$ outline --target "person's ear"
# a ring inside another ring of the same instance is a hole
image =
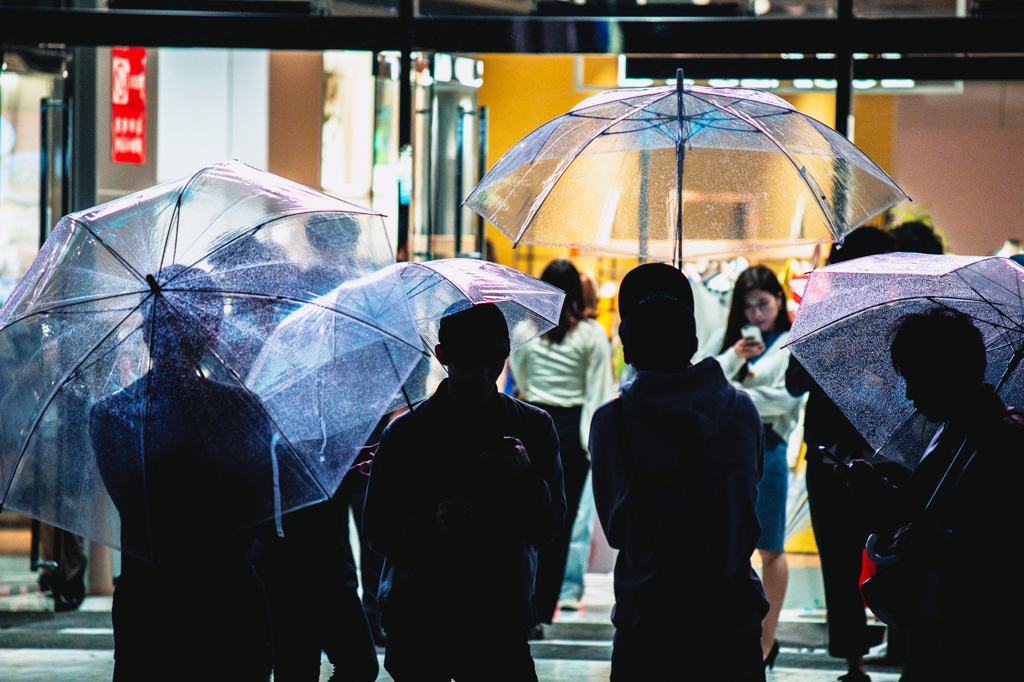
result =
[[[436,344],[434,349],[434,353],[437,359],[440,364],[447,367],[448,363],[445,358],[445,355],[442,347],[440,343]]]
[[[623,355],[624,363],[627,364],[632,364],[629,353],[624,343],[623,348]]]

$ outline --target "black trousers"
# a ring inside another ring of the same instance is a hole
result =
[[[835,472],[832,462],[810,455],[807,462],[806,481],[812,525],[821,563],[827,611],[830,656],[841,658],[852,658],[866,654],[870,648],[864,601],[859,585],[863,552],[867,537],[890,523],[887,512],[875,501],[862,499],[851,494],[843,481]],[[890,631],[890,653],[898,660],[903,652],[896,650],[905,647],[901,638]],[[840,444],[839,454],[848,458],[862,457],[871,453],[844,452]],[[888,470],[884,464],[878,466],[882,474],[897,479],[901,474]]]
[[[563,582],[573,526],[575,521],[590,464],[587,454],[581,444],[579,431],[582,411],[582,406],[568,408],[537,404],[537,406],[551,414],[559,440],[559,455],[562,463],[566,505],[566,515],[562,528],[552,542],[538,551],[538,563],[535,587],[535,598],[538,620],[543,623],[552,623]]]
[[[435,622],[419,624],[388,622],[388,641],[384,667],[396,682],[448,682],[453,679],[457,682],[538,682],[526,632],[522,630],[501,630],[480,626],[467,626],[464,620],[439,620]]]
[[[622,637],[617,631],[612,656],[610,682],[634,682],[644,680],[691,680],[695,682],[764,682],[765,676],[759,632],[755,632],[731,641],[710,639],[703,633],[674,632],[669,628],[657,635],[638,641]]]
[[[383,570],[384,558],[370,549],[362,531],[363,519],[363,510],[368,479],[350,474],[354,480],[340,488],[338,494],[344,497],[344,503],[351,506],[357,531],[357,539],[360,549],[359,577],[362,588],[362,604],[367,619],[371,626],[378,627],[381,621],[381,613],[377,598],[381,574]],[[355,564],[354,555],[351,549],[351,539],[347,524],[344,530],[346,540],[344,547],[348,554],[350,563]]]

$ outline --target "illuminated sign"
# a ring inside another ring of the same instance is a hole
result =
[[[145,74],[146,58],[146,48],[114,47],[112,51],[111,70],[111,160],[115,163],[145,164],[146,160],[146,78]]]

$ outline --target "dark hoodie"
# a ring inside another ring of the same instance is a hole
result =
[[[761,532],[754,510],[763,463],[763,431],[760,417],[750,397],[732,387],[713,357],[674,374],[641,371],[621,391],[625,426],[636,473],[631,472],[620,447],[613,402],[603,405],[594,416],[590,437],[595,504],[610,545],[620,550],[615,569],[616,606],[612,617],[618,633],[641,635],[664,628],[669,616],[675,628],[683,619],[713,638],[730,638],[759,631],[767,606],[761,585],[749,561]],[[699,619],[681,617],[686,611],[702,613]]]

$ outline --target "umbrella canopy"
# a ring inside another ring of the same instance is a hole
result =
[[[0,501],[4,507],[153,561],[323,499],[333,493],[354,455],[423,353],[398,276],[380,271],[395,262],[379,215],[237,162],[209,166],[192,176],[63,218],[0,313]],[[320,316],[273,351],[320,360],[286,378],[264,374],[252,366],[279,323],[314,301]],[[348,371],[327,373],[324,365]]]
[[[902,315],[944,306],[968,314],[983,334],[987,351],[986,382],[999,386],[1002,399],[1011,405],[1024,405],[1024,371],[1013,371],[1004,377],[1014,358],[1024,350],[1024,269],[1009,259],[894,253],[856,259],[812,271],[789,337],[790,350],[879,455],[914,469],[939,425],[928,423],[905,397],[904,384],[893,368],[889,352],[895,323]]]
[[[519,142],[493,166],[464,203],[496,226],[515,243],[557,246],[674,262],[698,257],[795,244],[841,241],[851,230],[907,197],[881,168],[841,135],[772,94],[750,89],[683,86],[681,72],[676,86],[609,91],[587,99],[570,112],[546,123]]]
[[[411,306],[422,343],[430,354],[420,361],[405,387],[405,394],[396,398],[395,409],[408,402],[416,402],[430,395],[445,375],[444,369],[432,354],[437,343],[441,318],[477,304],[493,303],[501,309],[508,325],[512,352],[557,325],[565,294],[560,289],[512,268],[484,261],[453,258],[420,263],[398,263],[395,267]]]

